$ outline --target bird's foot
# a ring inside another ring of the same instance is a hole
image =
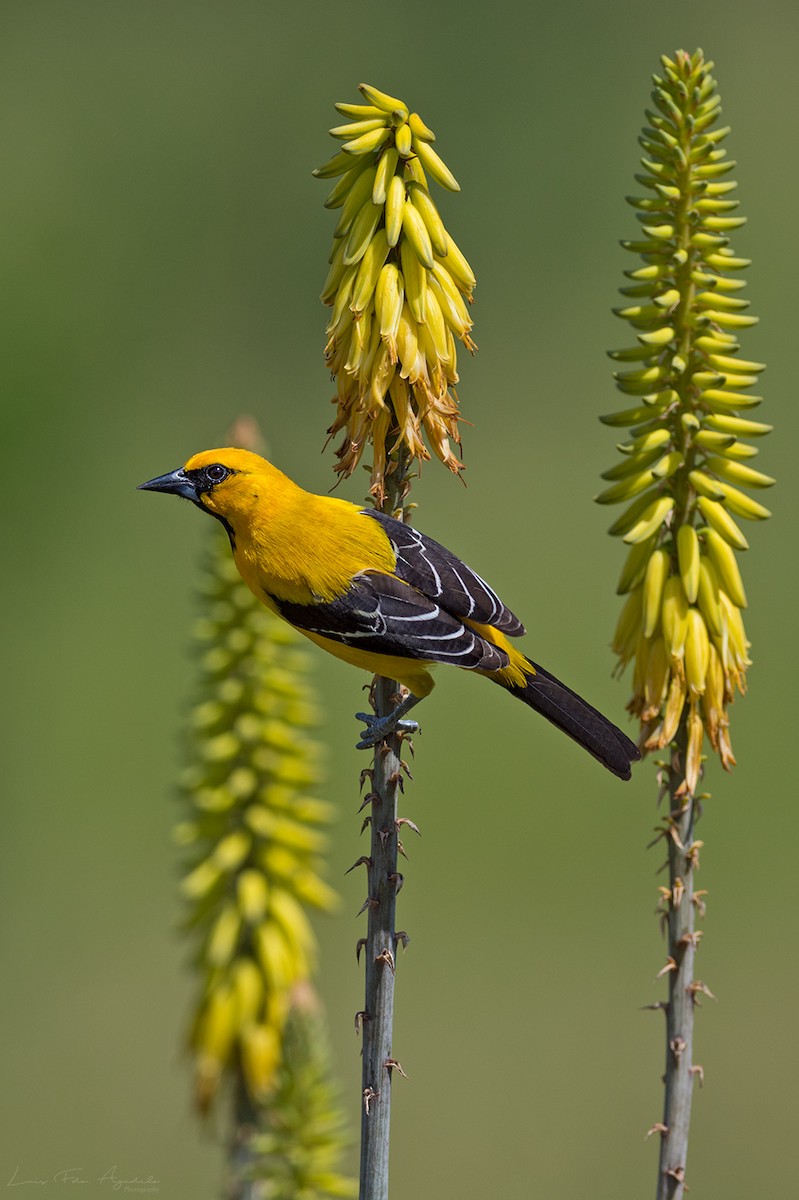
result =
[[[356,713],[356,720],[363,722],[366,726],[356,747],[360,749],[370,749],[386,738],[391,733],[411,734],[419,731],[419,726],[416,721],[399,719],[396,713],[391,713],[384,717],[379,717],[373,714],[363,713]]]

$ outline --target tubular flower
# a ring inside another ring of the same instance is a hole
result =
[[[600,419],[607,425],[629,429],[618,449],[623,458],[602,475],[609,486],[595,498],[600,504],[627,504],[609,531],[630,546],[617,589],[627,597],[612,644],[621,668],[633,662],[633,695],[628,707],[642,722],[641,746],[648,750],[667,746],[684,724],[686,740],[685,784],[693,794],[699,775],[705,734],[726,769],[734,765],[727,712],[736,690],[744,692],[749,647],[741,612],[747,602],[736,553],[749,548],[738,519],[762,520],[771,513],[747,492],[771,486],[775,480],[750,465],[758,452],[753,442],[772,428],[750,418],[761,397],[750,394],[764,365],[739,358],[738,331],[754,324],[737,273],[749,264],[729,247],[729,234],[743,224],[728,176],[734,166],[720,145],[730,130],[716,125],[721,108],[710,64],[699,51],[662,58],[663,75],[654,77],[653,105],[641,136],[643,172],[635,177],[646,193],[628,199],[642,224],[642,236],[621,245],[641,257],[642,265],[627,272],[626,305],[614,311],[634,328],[637,345],[610,353],[620,366],[614,380],[630,406]]]
[[[456,474],[464,468],[450,443],[460,446],[455,339],[474,352],[467,302],[472,303],[475,278],[472,269],[445,228],[429,189],[430,180],[453,192],[461,189],[432,145],[436,136],[403,102],[362,83],[359,88],[367,104],[336,104],[336,109],[350,121],[329,131],[343,144],[340,152],[313,173],[320,179],[338,177],[324,205],[340,212],[321,301],[333,309],[327,328],[326,361],[337,382],[337,414],[328,432],[332,437],[344,430],[335,470],[343,478],[353,473],[369,440],[374,446],[371,493],[380,504],[385,496],[384,482],[390,455],[402,446],[410,459],[429,460],[428,446]]]
[[[305,657],[296,650],[294,632],[256,600],[239,578],[224,538],[216,532],[203,591],[204,614],[195,635],[201,674],[198,699],[190,726],[190,765],[181,780],[187,815],[175,830],[176,840],[187,856],[181,891],[189,907],[187,924],[198,947],[195,962],[201,980],[189,1038],[195,1066],[195,1096],[200,1111],[208,1111],[224,1075],[243,1079],[252,1103],[260,1103],[271,1088],[281,1061],[283,1035],[292,989],[309,979],[315,958],[315,944],[306,909],[331,909],[337,897],[318,875],[330,806],[308,796],[318,779],[316,747],[306,732],[315,720],[303,674]]]

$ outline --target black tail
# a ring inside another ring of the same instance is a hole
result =
[[[631,778],[631,763],[640,759],[641,755],[635,743],[609,720],[553,676],[528,659],[535,672],[524,687],[506,688],[510,693],[523,701],[576,741],[619,778],[627,780]]]

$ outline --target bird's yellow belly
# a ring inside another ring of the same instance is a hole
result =
[[[360,669],[395,680],[419,698],[427,696],[435,685],[429,669],[433,664],[425,661],[375,653],[340,643],[317,634],[298,629],[307,638],[332,655]]]

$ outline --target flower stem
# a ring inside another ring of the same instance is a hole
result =
[[[233,1125],[228,1142],[228,1171],[226,1197],[230,1200],[262,1200],[264,1183],[253,1177],[253,1169],[258,1157],[253,1145],[253,1140],[259,1132],[261,1121],[258,1110],[249,1094],[243,1074],[239,1068],[234,1079],[233,1108]]]
[[[669,883],[668,922],[669,962],[674,964],[669,974],[669,997],[666,1009],[666,1046],[664,1114],[656,1200],[681,1200],[683,1195],[695,1070],[692,1062],[695,1004],[694,968],[697,936],[695,928],[696,910],[693,881],[696,856],[694,825],[697,817],[696,800],[685,789],[686,722],[684,718],[673,746],[669,765],[668,792],[670,800],[669,831]]]
[[[400,767],[400,739],[394,734],[375,751],[370,853],[368,927],[366,949],[365,1015],[363,1023],[363,1041],[360,1200],[385,1200],[388,1194],[389,1135],[392,1070],[387,1064],[392,1058],[395,968],[395,920],[397,885],[397,796]],[[397,685],[391,680],[377,678],[375,686],[375,709],[379,717],[392,711]]]
[[[402,786],[401,735],[393,734],[375,747],[372,782],[370,831],[371,843],[368,870],[368,925],[365,949],[366,971],[363,1023],[360,1200],[388,1200],[388,1184],[391,1089],[394,1060],[392,1050],[396,948],[396,898],[402,879],[397,869],[398,850],[397,799]],[[402,517],[404,503],[409,486],[406,455],[400,449],[394,471],[387,475],[383,511]],[[377,717],[387,716],[396,706],[399,686],[395,681],[377,676],[373,688],[373,703]]]

